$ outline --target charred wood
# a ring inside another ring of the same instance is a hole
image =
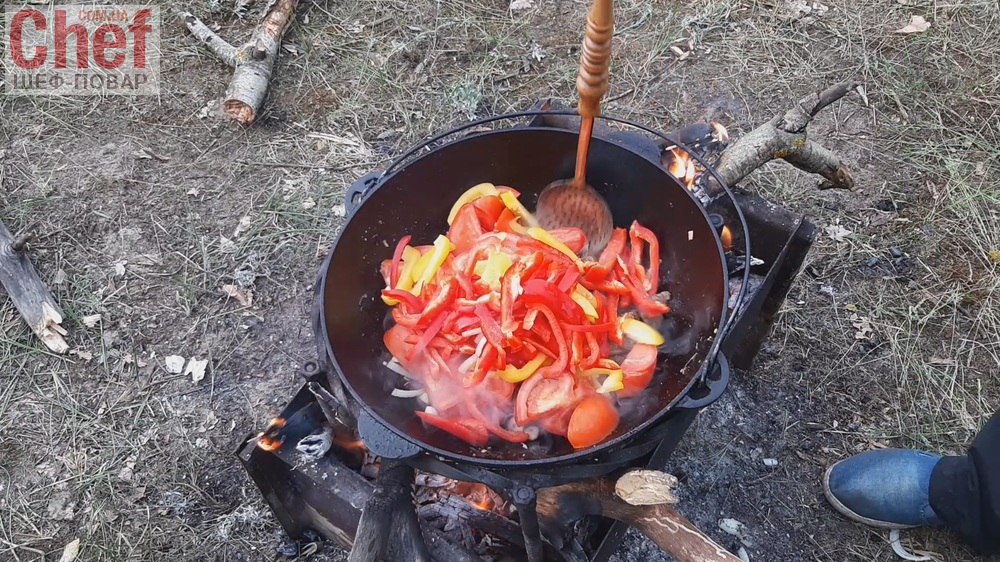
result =
[[[423,539],[413,500],[414,469],[402,463],[383,461],[372,493],[363,509],[348,562],[377,562],[383,559],[394,560],[412,560],[416,562],[430,562],[432,558]]]

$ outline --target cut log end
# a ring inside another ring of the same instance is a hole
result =
[[[673,494],[673,489],[677,484],[677,478],[667,473],[653,470],[633,470],[620,477],[616,483],[615,488],[616,495],[626,502],[632,505],[647,505],[676,504],[680,500]]]
[[[256,118],[256,113],[253,107],[239,100],[230,99],[225,101],[224,106],[224,110],[231,118],[244,125],[252,124]]]

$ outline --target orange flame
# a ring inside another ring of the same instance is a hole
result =
[[[692,191],[696,177],[696,171],[694,159],[686,152],[677,146],[671,149],[672,160],[668,167],[668,171],[683,182],[688,189]]]
[[[265,428],[266,429],[257,436],[257,446],[266,451],[271,452],[278,450],[282,445],[284,441],[284,436],[279,434],[279,430],[285,426],[286,422],[283,418],[279,417],[271,420]]]

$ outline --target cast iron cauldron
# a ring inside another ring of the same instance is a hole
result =
[[[384,283],[378,271],[381,260],[388,259],[401,236],[412,235],[415,244],[426,244],[448,229],[446,218],[455,199],[469,187],[484,182],[511,186],[521,192],[521,201],[531,210],[540,191],[553,180],[573,176],[578,135],[567,130],[541,127],[504,129],[475,133],[436,147],[420,157],[392,168],[359,194],[348,194],[348,218],[321,269],[317,291],[318,339],[332,369],[331,384],[343,384],[360,406],[359,421],[362,440],[398,441],[398,450],[419,448],[446,459],[495,468],[537,466],[567,462],[623,446],[675,408],[700,408],[719,394],[696,402],[688,396],[697,381],[711,370],[722,368],[728,382],[728,368],[713,339],[722,333],[727,315],[727,273],[721,241],[702,206],[676,178],[638,151],[594,137],[587,168],[587,180],[608,201],[616,226],[627,228],[635,219],[655,232],[661,243],[660,286],[672,293],[671,310],[659,330],[665,336],[655,377],[645,392],[624,405],[620,425],[608,439],[589,449],[575,450],[560,436],[544,436],[526,447],[494,438],[487,448],[474,447],[442,431],[424,425],[413,413],[421,405],[414,399],[399,399],[390,394],[403,380],[383,364],[389,357],[381,338],[391,323],[390,311],[379,296]]]

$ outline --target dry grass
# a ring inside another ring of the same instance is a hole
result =
[[[584,2],[538,0],[532,11],[511,14],[502,3],[379,1],[347,4],[309,3],[290,34],[261,123],[247,131],[203,114],[223,91],[226,71],[171,22],[163,38],[165,90],[158,99],[0,99],[0,217],[13,229],[41,219],[49,235],[34,245],[32,259],[47,280],[63,269],[68,280],[52,288],[66,310],[73,345],[93,354],[93,359],[51,357],[42,351],[7,303],[0,308],[0,560],[56,559],[64,544],[80,536],[85,560],[269,560],[282,535],[231,453],[244,436],[260,427],[296,388],[295,367],[314,355],[308,317],[313,276],[341,221],[337,209],[348,183],[420,139],[473,117],[520,109],[541,96],[571,101]],[[807,92],[847,78],[864,83],[868,104],[855,95],[823,113],[812,133],[856,168],[860,187],[854,194],[815,191],[815,180],[777,163],[755,174],[747,185],[810,216],[821,228],[837,223],[854,232],[841,243],[822,235],[771,339],[786,357],[801,358],[802,372],[766,371],[754,375],[773,385],[805,380],[808,401],[844,427],[842,453],[885,443],[959,452],[999,402],[1000,268],[989,252],[1000,250],[998,82],[1000,15],[995,2],[827,2],[831,10],[799,20],[782,17],[781,2],[652,3],[626,0],[616,3],[619,23],[608,112],[665,128],[706,116],[721,120],[734,132],[744,132]],[[815,560],[891,560],[882,535],[854,531],[851,544],[810,544]],[[233,39],[247,34],[255,16],[239,21],[225,5],[200,2],[190,7]],[[199,385],[162,369],[164,355],[210,358],[209,376]],[[218,289],[240,279],[254,292],[254,306],[244,310]],[[923,534],[918,546],[966,559],[943,535]],[[934,23],[923,35],[893,35],[915,12]],[[872,335],[857,341],[854,315],[868,319]],[[89,330],[78,319],[97,312],[104,320]],[[689,60],[679,62],[671,47],[696,48]],[[166,162],[142,157],[143,148],[171,158]],[[894,264],[891,248],[902,249],[906,258]]]

